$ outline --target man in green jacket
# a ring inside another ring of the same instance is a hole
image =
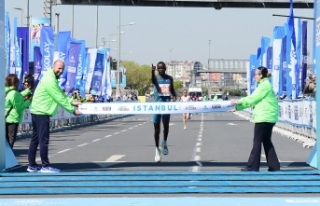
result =
[[[261,148],[261,143],[263,144],[267,161],[268,167],[268,171],[276,171],[280,170],[280,164],[278,159],[273,145],[271,141],[272,131],[273,127],[278,120],[278,114],[279,110],[278,103],[271,84],[268,78],[271,76],[267,68],[263,67],[259,67],[255,72],[255,78],[258,86],[252,94],[239,100],[231,100],[231,103],[236,105],[235,108],[237,110],[242,110],[249,107],[253,107],[253,117],[255,125],[254,132],[254,142],[252,150],[246,168],[242,169],[242,171],[259,171],[260,164]]]
[[[53,68],[46,71],[39,83],[34,93],[33,97],[33,101],[31,105],[32,124],[33,128],[33,133],[30,144],[28,153],[28,157],[29,165],[27,171],[32,172],[55,173],[61,170],[51,167],[50,166],[48,155],[49,135],[50,123],[50,117],[56,115],[58,110],[58,104],[70,113],[72,113],[77,116],[81,114],[81,111],[75,110],[74,106],[78,106],[81,102],[74,101],[66,96],[63,92],[59,86],[58,81],[64,70],[64,61],[58,60],[53,63]],[[42,163],[42,168],[38,167],[35,160],[37,148],[40,143],[40,155]]]

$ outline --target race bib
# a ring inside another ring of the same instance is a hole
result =
[[[159,96],[171,96],[170,88],[170,84],[159,84],[160,92],[159,91]]]

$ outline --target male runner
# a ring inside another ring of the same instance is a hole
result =
[[[152,65],[152,82],[154,86],[154,102],[171,102],[171,95],[173,101],[176,101],[176,93],[174,89],[173,82],[173,78],[165,73],[166,69],[166,66],[164,62],[158,62],[157,67]],[[168,152],[167,141],[169,130],[170,114],[153,114],[154,130],[154,136],[156,148],[155,161],[160,163],[161,159],[161,151],[163,155],[168,155],[169,151]],[[161,118],[164,128],[163,133],[164,139],[162,143],[162,147],[159,149],[159,144],[160,126]],[[156,69],[158,71],[158,75],[154,74]]]
[[[187,91],[188,90],[184,89],[183,94],[181,97],[181,99],[184,103],[185,102],[191,101],[191,98],[188,94],[187,96]],[[189,119],[190,119],[190,114],[188,113],[183,113],[182,117],[183,119],[184,129],[186,129],[186,120]]]

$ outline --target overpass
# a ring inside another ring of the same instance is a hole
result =
[[[122,6],[139,6],[162,7],[202,7],[213,8],[219,10],[223,8],[290,8],[290,0],[265,0],[261,1],[257,0],[199,0],[53,0],[53,5],[89,5]],[[294,1],[294,8],[313,8],[313,0],[300,0],[298,1]]]

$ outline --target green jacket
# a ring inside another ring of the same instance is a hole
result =
[[[9,123],[18,123],[22,121],[23,117],[23,113],[26,108],[28,108],[31,102],[32,101],[28,100],[24,101],[24,97],[17,91],[15,90],[11,90],[14,88],[12,87],[5,87],[5,93],[7,94],[5,100],[5,115],[7,115],[7,114],[12,106],[14,106],[13,107],[8,116],[6,119],[6,122]]]
[[[274,123],[278,121],[278,114],[279,110],[278,106],[278,102],[275,95],[271,85],[268,79],[264,78],[265,79],[262,79],[253,93],[247,97],[241,98],[236,106],[236,110],[242,110],[249,107],[254,107],[253,114],[253,118],[255,123],[267,122]]]
[[[55,75],[52,69],[49,69],[43,76],[36,88],[33,96],[33,100],[31,106],[31,110],[30,110],[32,114],[44,115],[53,116],[57,114],[59,104],[61,106],[70,113],[72,113],[76,110],[72,104],[72,99],[69,99],[64,93],[59,86],[58,80]]]

